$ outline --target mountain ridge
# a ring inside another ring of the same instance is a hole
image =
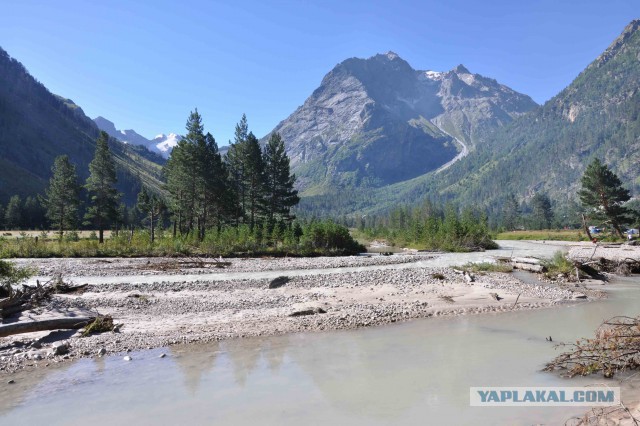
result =
[[[551,197],[559,214],[565,219],[576,206],[576,194],[584,168],[595,156],[612,168],[636,197],[640,194],[640,75],[640,20],[633,20],[603,53],[599,55],[565,88],[544,104],[483,135],[484,140],[467,156],[440,173],[428,173],[406,181],[366,191],[354,191],[347,197],[336,191],[324,194],[314,194],[303,199],[300,206],[302,212],[315,215],[335,215],[370,214],[387,210],[401,203],[415,204],[426,198],[438,203],[456,202],[461,205],[471,205],[486,211],[492,218],[500,218],[503,202],[513,193],[520,202],[528,202],[537,193],[544,193]],[[439,78],[438,73],[432,72],[432,78]]]
[[[81,108],[69,99],[53,94],[30,74],[23,65],[0,47],[0,201],[4,202],[13,195],[27,196],[42,192],[48,183],[55,156],[66,154],[76,166],[81,181],[88,176],[88,165],[94,155],[99,130],[92,120],[85,115]],[[125,202],[133,203],[138,190],[143,183],[151,188],[161,190],[161,179],[160,163],[162,159],[143,148],[124,145],[114,140],[110,140],[110,147],[114,156],[119,181],[117,189],[123,193]]]
[[[482,135],[524,113],[537,105],[531,98],[481,75],[471,73],[462,64],[447,72],[415,70],[397,54],[392,51],[365,59],[351,58],[342,61],[323,77],[319,87],[286,119],[280,122],[272,132],[279,132],[285,141],[293,169],[299,179],[299,186],[305,195],[322,193],[333,187],[378,187],[414,178],[439,168],[464,151],[482,142]]]
[[[137,133],[134,129],[122,130],[117,130],[115,124],[102,116],[98,116],[92,120],[100,129],[106,132],[111,136],[119,140],[124,143],[143,146],[147,149],[160,155],[167,160],[172,150],[183,137],[174,133],[165,134],[163,133],[156,136],[152,139],[148,139]]]

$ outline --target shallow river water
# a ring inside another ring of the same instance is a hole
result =
[[[582,414],[586,408],[531,407],[493,408],[469,406],[469,386],[572,386],[602,382],[601,376],[568,380],[539,370],[559,351],[554,343],[590,336],[603,319],[616,315],[637,315],[640,298],[640,277],[630,277],[606,286],[610,299],[549,309],[451,318],[436,318],[355,331],[295,334],[284,336],[227,341],[214,344],[182,346],[132,353],[133,361],[127,362],[120,356],[78,361],[63,366],[13,375],[16,384],[0,384],[0,424],[14,425],[21,424],[175,424],[276,425],[301,424],[368,425],[561,424],[571,416]],[[544,340],[551,334],[554,344]]]

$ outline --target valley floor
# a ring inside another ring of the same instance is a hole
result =
[[[573,301],[586,295],[590,298],[602,297],[602,292],[521,280],[512,274],[496,273],[469,275],[448,267],[425,265],[443,255],[435,254],[401,254],[390,256],[360,256],[329,258],[252,259],[223,259],[231,263],[226,269],[212,268],[218,260],[212,259],[204,267],[186,268],[175,259],[142,258],[138,259],[21,259],[17,264],[36,267],[41,281],[59,274],[66,280],[79,284],[89,283],[83,294],[54,295],[49,307],[59,314],[76,310],[89,310],[113,317],[114,323],[122,325],[118,331],[99,334],[84,338],[77,332],[38,332],[0,339],[0,371],[9,372],[26,368],[41,368],[76,358],[118,353],[182,343],[210,341],[253,336],[264,336],[305,331],[351,329],[436,316],[473,314],[548,307]],[[51,344],[62,339],[69,344],[69,354],[53,355]],[[288,276],[288,281],[278,288],[269,288],[272,281],[278,276]],[[24,312],[22,320],[35,320],[45,314],[40,311]]]

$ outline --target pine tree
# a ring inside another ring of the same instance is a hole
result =
[[[531,203],[532,205],[532,221],[534,229],[549,229],[553,220],[553,213],[549,197],[543,193],[536,193],[532,199]]]
[[[245,205],[246,215],[248,218],[248,222],[251,230],[254,230],[255,226],[265,209],[265,165],[258,139],[250,132],[245,143],[246,145],[243,151],[242,161],[244,173],[242,184],[244,188],[245,196],[246,200]]]
[[[78,210],[80,202],[79,197],[81,188],[78,182],[75,166],[71,164],[67,155],[56,157],[52,170],[52,176],[49,182],[49,186],[45,191],[45,197],[40,199],[46,210],[46,216],[49,220],[58,230],[61,238],[63,236],[65,229],[72,229],[76,228],[78,220]]]
[[[622,225],[629,223],[631,215],[629,211],[623,204],[630,199],[630,192],[622,186],[622,183],[616,174],[611,171],[606,165],[602,164],[598,158],[595,158],[587,167],[581,180],[582,187],[578,193],[583,208],[586,212],[590,219],[599,221],[603,224],[609,224],[616,232],[622,238]]]
[[[17,195],[13,195],[10,199],[5,210],[5,218],[4,216],[5,227],[10,230],[15,229],[19,229],[22,221],[23,210],[23,206],[21,198]]]
[[[167,182],[166,188],[169,194],[169,206],[173,216],[173,233],[175,238],[177,231],[183,232],[189,227],[184,225],[192,222],[189,217],[191,213],[189,207],[192,194],[190,182],[192,177],[192,151],[191,147],[186,140],[181,140],[173,149],[171,155],[164,168],[164,172]]]
[[[243,159],[245,155],[247,138],[249,133],[246,115],[243,114],[241,120],[235,127],[234,142],[230,143],[225,159],[229,176],[230,186],[229,190],[233,198],[233,215],[236,226],[244,220],[244,216],[246,209],[246,188],[244,184],[245,172]]]
[[[187,124],[187,134],[174,149],[165,168],[165,174],[167,178],[167,186],[170,196],[170,207],[174,215],[174,234],[177,227],[182,232],[197,231],[198,238],[203,239],[207,228],[211,225],[220,226],[228,209],[229,200],[227,188],[227,177],[228,173],[224,165],[215,140],[211,134],[204,134],[202,119],[196,108],[195,112],[191,112]]]
[[[521,219],[521,211],[520,206],[514,194],[510,193],[507,197],[503,207],[503,225],[506,230],[515,230],[517,227]]]
[[[199,148],[202,179],[202,196],[201,200],[202,210],[202,218],[201,239],[204,238],[205,227],[214,226],[220,229],[226,217],[234,213],[233,205],[234,201],[229,190],[228,179],[228,172],[219,152],[217,144],[213,136],[209,132],[204,137],[205,142],[203,146]]]
[[[143,218],[149,223],[151,243],[155,242],[155,228],[157,223],[160,218],[162,213],[165,209],[165,205],[161,198],[158,197],[154,194],[149,193],[144,186],[143,187],[137,198],[137,209],[146,216]]]
[[[115,164],[108,145],[108,134],[102,130],[96,144],[96,150],[94,158],[89,165],[90,175],[86,182],[85,187],[90,192],[90,205],[85,216],[86,219],[91,222],[98,228],[99,236],[99,243],[104,243],[104,230],[112,221],[117,220],[120,195],[114,187],[117,181],[116,177]]]
[[[290,166],[289,159],[285,151],[284,143],[281,137],[278,133],[273,133],[270,137],[264,151],[265,174],[266,210],[267,220],[270,222],[277,222],[281,221],[290,222],[296,217],[290,214],[290,209],[300,201],[297,192],[294,188],[296,177],[290,173]]]
[[[23,210],[24,214],[23,219],[23,226],[27,229],[42,229],[44,225],[45,213],[42,205],[38,201],[37,196],[28,196],[25,200]]]

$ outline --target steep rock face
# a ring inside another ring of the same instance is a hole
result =
[[[434,76],[433,72],[425,72],[425,77],[429,78],[430,73],[432,78],[440,81],[440,87],[438,92],[443,112],[431,119],[442,129],[473,146],[484,141],[488,133],[509,123],[514,119],[532,110],[537,106],[531,98],[521,94],[506,86],[499,84],[496,80],[471,73],[464,66],[460,65],[451,71]]]
[[[323,192],[337,185],[343,187],[377,187],[413,178],[434,170],[453,158],[461,148],[460,143],[474,145],[486,131],[502,125],[537,105],[527,96],[522,95],[492,80],[470,72],[461,65],[446,73],[430,71],[416,71],[395,53],[391,52],[366,59],[351,58],[341,63],[325,76],[319,88],[289,117],[273,130],[283,135],[294,171],[298,175],[299,186],[313,193]]]

